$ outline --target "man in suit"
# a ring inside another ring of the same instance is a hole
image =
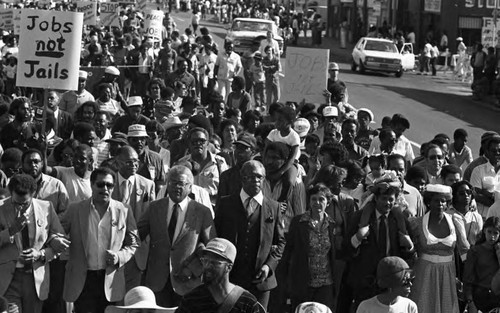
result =
[[[68,302],[74,302],[75,313],[103,313],[106,307],[111,303],[123,300],[125,293],[125,283],[124,266],[132,257],[138,246],[138,240],[136,224],[131,210],[118,201],[111,199],[111,195],[115,186],[115,173],[107,168],[98,168],[92,172],[90,177],[92,192],[92,198],[70,204],[62,224],[71,241],[70,248],[70,256],[66,269],[64,299]]]
[[[116,188],[112,191],[112,198],[121,202],[131,208],[135,220],[139,221],[150,202],[155,200],[155,185],[153,181],[145,178],[143,176],[136,174],[139,163],[137,152],[131,146],[125,146],[119,149],[117,157],[117,164],[119,168]],[[127,291],[140,285],[142,281],[142,274],[146,267],[149,247],[149,238],[146,238],[141,244],[132,258],[125,266],[126,289]]]
[[[221,198],[219,207],[216,214],[215,223],[218,236],[230,240],[237,248],[238,254],[231,272],[230,281],[250,291],[266,309],[268,304],[270,291],[277,286],[275,270],[283,252],[285,244],[283,226],[280,220],[279,203],[263,195],[262,186],[266,174],[264,166],[258,161],[252,160],[245,163],[241,168],[242,186],[240,192]]]
[[[202,265],[200,259],[200,252],[209,241],[216,236],[210,209],[188,197],[194,180],[191,171],[184,166],[178,165],[170,169],[167,179],[167,187],[168,197],[151,202],[148,208],[138,223],[138,228],[141,239],[145,239],[149,234],[151,242],[145,280],[145,285],[154,291],[159,305],[168,307],[177,306],[180,301],[180,297],[186,294],[201,284]]]
[[[59,109],[60,97],[56,91],[51,90],[48,94],[47,103],[47,107],[53,112],[55,124],[54,126],[54,130],[57,136],[63,139],[67,139],[70,138],[73,128],[73,118],[71,114],[65,111]]]
[[[350,264],[347,275],[347,283],[353,292],[355,310],[359,303],[377,294],[378,290],[376,286],[376,271],[379,260],[387,256],[398,256],[406,259],[411,258],[414,246],[408,235],[408,222],[399,209],[394,207],[401,188],[395,183],[380,182],[372,188],[373,198],[363,208],[352,215],[344,241],[344,251],[350,259]]]
[[[42,173],[43,163],[42,153],[39,150],[31,149],[24,152],[22,156],[22,169],[23,173],[27,174],[34,178],[37,188],[33,197],[37,199],[48,201],[52,204],[59,219],[59,220],[65,215],[69,200],[67,190],[61,181],[55,178]],[[50,283],[51,287],[49,293],[49,298],[45,300],[43,312],[50,313],[64,313],[66,310],[66,306],[62,298],[64,283],[64,276],[66,263],[66,259],[58,257],[50,263]]]
[[[54,257],[55,252],[48,243],[64,231],[50,202],[32,198],[37,189],[37,184],[31,176],[24,174],[18,174],[11,178],[8,186],[11,196],[0,203],[0,296],[4,296],[9,302],[10,308],[9,312],[30,312],[41,313],[43,302],[48,296],[50,284],[50,270],[48,264]]]

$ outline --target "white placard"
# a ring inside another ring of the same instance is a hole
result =
[[[324,91],[327,87],[327,82],[329,55],[329,50],[325,49],[313,49],[288,47],[285,62],[285,77],[280,101],[290,101],[299,102],[304,99],[310,103],[325,103]]]
[[[76,3],[76,8],[77,12],[81,12],[84,13],[84,22],[83,20],[84,25],[96,25],[97,23],[96,19],[97,17],[97,2],[87,1],[80,1]]]
[[[103,26],[113,26],[120,27],[119,20],[119,14],[118,9],[119,11],[120,4],[115,2],[111,3],[101,2],[100,5],[100,24]]]
[[[78,86],[78,78],[83,21],[83,13],[75,12],[40,10],[22,10],[21,15],[21,23],[19,49],[19,59],[17,71],[17,86],[44,88],[54,88],[66,90],[76,90]]]
[[[144,24],[144,36],[152,37],[154,41],[161,41],[161,37],[163,26],[163,22],[164,12],[157,10],[147,10],[145,15]]]
[[[11,31],[14,29],[13,18],[14,20],[14,11],[11,9],[0,9],[0,28],[4,30]]]
[[[15,35],[20,35],[21,25],[21,20],[20,22],[21,16],[21,12],[24,10],[22,9],[13,9],[13,30]]]

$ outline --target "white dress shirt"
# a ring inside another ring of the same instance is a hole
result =
[[[106,268],[106,250],[109,250],[111,239],[111,215],[109,206],[101,219],[100,215],[91,200],[91,206],[90,210],[88,234],[87,258],[88,270],[102,270]]]
[[[176,240],[184,223],[187,209],[189,203],[189,199],[190,198],[186,197],[179,204],[180,210],[178,211],[177,220],[176,226],[173,239],[172,238],[172,243]],[[175,203],[169,196],[168,208],[167,219],[167,229],[170,222],[172,215]]]
[[[249,216],[253,214],[259,205],[262,206],[264,196],[263,195],[262,191],[253,197],[252,197],[246,193],[243,189],[241,189],[240,194],[240,198],[244,206],[247,211]]]

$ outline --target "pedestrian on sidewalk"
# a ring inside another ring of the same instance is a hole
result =
[[[486,54],[483,50],[483,45],[481,44],[477,44],[476,49],[474,53],[471,58],[471,64],[473,68],[473,77],[474,81],[481,79],[483,76],[483,72],[485,67],[487,55]]]
[[[426,39],[426,43],[422,51],[421,55],[420,74],[428,75],[429,71],[429,67],[431,58],[431,52],[433,48],[429,40],[430,39]]]
[[[432,45],[430,52],[431,56],[430,62],[432,74],[432,76],[436,76],[436,66],[437,60],[440,54],[439,49],[435,41],[434,42],[433,40]]]

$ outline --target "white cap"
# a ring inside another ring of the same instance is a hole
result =
[[[128,127],[128,130],[127,137],[149,137],[146,130],[146,126],[141,124],[133,124]]]
[[[303,118],[298,118],[294,123],[294,130],[298,133],[299,137],[305,137],[308,133],[310,129],[311,126],[309,121],[307,119]]]
[[[325,106],[323,110],[323,116],[326,117],[338,117],[338,108],[334,106]]]
[[[107,74],[116,75],[114,76],[118,76],[120,75],[120,71],[115,67],[113,66],[109,66],[105,69],[105,73]]]
[[[87,79],[88,77],[88,72],[81,70],[79,72],[79,78]]]
[[[359,110],[358,108],[357,114],[361,113],[359,112],[363,112],[367,113],[370,117],[370,122],[373,123],[374,123],[374,116],[373,112],[369,109],[365,108],[360,108]]]
[[[123,306],[111,306],[106,309],[105,313],[120,312],[125,312],[126,310],[139,309],[144,309],[155,310],[155,312],[174,312],[177,308],[165,308],[157,305],[155,296],[152,290],[146,287],[142,286],[137,287],[133,288],[126,293]]]
[[[143,104],[142,97],[138,96],[130,96],[127,102],[127,107],[138,106],[142,106]]]
[[[426,187],[426,192],[440,193],[443,194],[452,194],[452,188],[449,186],[444,185],[440,184],[428,184]]]
[[[456,41],[463,41],[463,38],[462,37],[458,37],[457,36]]]
[[[295,313],[332,313],[332,311],[325,305],[320,303],[314,302],[304,302],[297,306]]]

